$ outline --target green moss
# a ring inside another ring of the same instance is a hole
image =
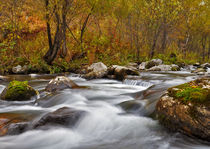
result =
[[[210,89],[203,88],[200,86],[196,85],[197,83],[197,81],[191,81],[193,82],[186,83],[172,88],[168,89],[169,93],[169,95],[176,98],[181,100],[186,103],[187,102],[200,103],[209,102],[210,100]]]
[[[5,92],[5,93],[2,98],[6,100],[13,101],[20,101],[29,100],[31,96],[36,95],[36,91],[31,87],[29,86],[27,81],[22,82],[18,81],[13,81],[9,83],[8,87]]]

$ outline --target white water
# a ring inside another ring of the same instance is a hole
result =
[[[154,89],[160,89],[165,90],[168,86],[179,84],[193,79],[193,76],[188,76],[187,80],[182,76],[173,76],[166,74],[145,74],[145,76],[150,78],[145,79],[143,74],[142,80],[134,82],[128,80],[122,83],[122,82],[111,80],[97,80],[87,81],[76,76],[70,78],[80,85],[84,85],[90,87],[87,89],[65,90],[51,97],[47,98],[47,102],[40,100],[37,104],[31,105],[18,105],[10,104],[0,108],[0,112],[29,111],[41,111],[50,112],[63,107],[70,107],[81,110],[86,111],[87,114],[77,123],[75,127],[71,128],[53,127],[48,130],[38,130],[28,131],[20,135],[0,137],[0,149],[184,149],[182,148],[191,149],[206,149],[210,147],[206,144],[189,138],[179,134],[171,134],[166,132],[165,129],[160,126],[156,120],[146,116],[127,114],[120,107],[115,105],[124,101],[135,100],[135,96],[131,94],[137,94],[155,84]],[[142,102],[145,100],[151,100],[154,98],[159,98],[159,94],[155,94],[149,99],[143,99]],[[42,89],[43,85],[36,84],[36,88]],[[0,85],[0,92],[6,86]],[[44,79],[45,84],[48,82]],[[37,77],[34,74],[33,77]]]

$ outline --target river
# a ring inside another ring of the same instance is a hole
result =
[[[7,102],[0,100],[0,113],[19,113],[31,115],[31,121],[38,119],[42,115],[56,110],[62,107],[69,107],[85,111],[87,113],[73,128],[59,127],[52,127],[46,130],[30,130],[24,133],[17,135],[0,137],[0,149],[210,149],[210,143],[195,139],[194,139],[178,133],[172,133],[163,128],[154,117],[155,106],[161,95],[165,92],[167,88],[196,79],[198,77],[188,72],[182,71],[180,72],[163,72],[151,73],[147,72],[141,73],[141,77],[128,79],[122,82],[114,80],[105,79],[87,80],[84,79],[75,74],[69,75],[67,76],[79,85],[88,87],[89,88],[77,89],[67,89],[50,96],[45,93],[46,92],[41,93],[39,99],[26,102]],[[31,74],[33,75],[13,76],[8,76],[20,80],[28,80],[30,85],[39,91],[43,90],[52,77],[49,75],[41,75]],[[140,104],[139,108],[127,112],[120,107],[119,104],[126,101],[131,101],[134,100]],[[0,91],[1,93],[8,83],[9,82],[0,82]]]

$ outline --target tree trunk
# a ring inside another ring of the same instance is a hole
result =
[[[62,4],[62,8],[61,15],[59,15],[59,9],[58,11],[55,4],[54,9],[54,11],[56,23],[57,27],[56,26],[56,31],[53,42],[52,40],[52,36],[51,31],[49,12],[49,0],[45,0],[46,13],[47,31],[49,45],[49,49],[45,55],[44,56],[43,58],[50,66],[56,57],[60,48],[62,45],[63,43],[63,48],[60,55],[63,59],[65,57],[67,53],[66,44],[66,30],[67,26],[66,21],[66,17],[69,5],[69,1],[67,0],[65,0]]]
[[[205,55],[206,41],[206,36],[202,38],[202,60],[204,63],[205,59]]]
[[[167,27],[166,22],[164,17],[163,30],[163,35],[162,39],[161,52],[164,53],[166,47],[167,33]]]
[[[155,50],[157,41],[160,33],[160,27],[158,27],[157,31],[154,36],[153,41],[153,42],[149,56],[151,60],[154,56]]]

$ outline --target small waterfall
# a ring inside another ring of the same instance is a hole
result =
[[[137,86],[148,87],[148,88],[154,85],[153,83],[152,85],[152,83],[140,80],[135,80],[125,79],[123,82],[123,84],[132,85],[133,86]]]
[[[207,74],[210,74],[210,68],[207,68]]]

